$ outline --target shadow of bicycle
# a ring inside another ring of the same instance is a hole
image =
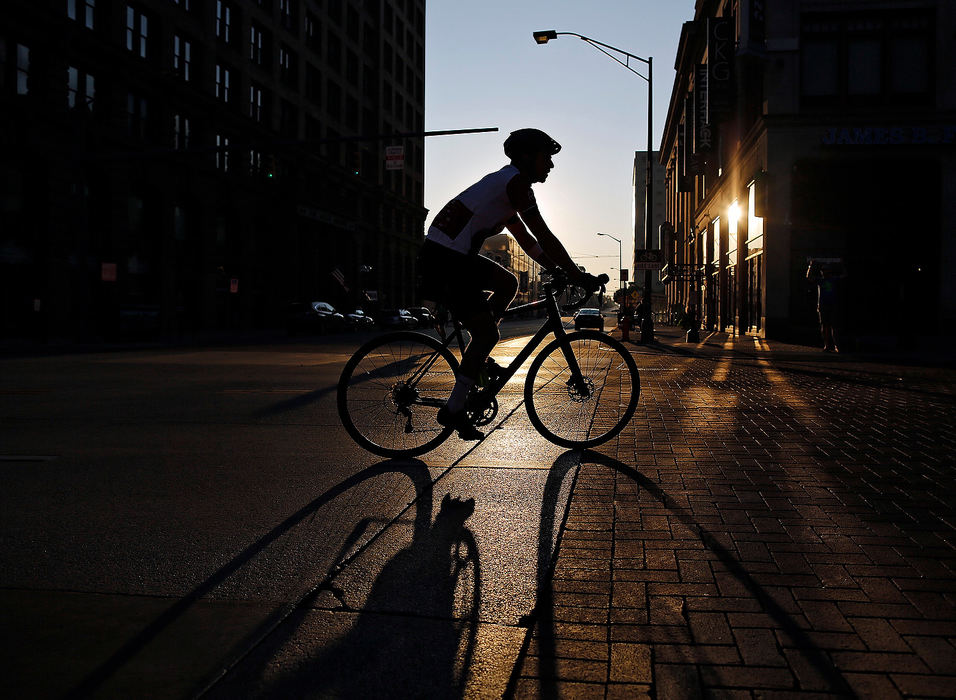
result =
[[[386,560],[358,609],[350,608],[332,582],[331,590],[342,604],[317,610],[312,608],[320,591],[305,600],[247,659],[209,693],[210,698],[292,698],[321,697],[354,698],[397,697],[459,698],[464,695],[475,648],[480,597],[480,573],[476,540],[465,524],[475,507],[474,501],[444,498],[433,522],[414,530],[411,541]]]
[[[831,692],[841,696],[854,697],[854,692],[830,659],[809,636],[807,632],[779,602],[767,588],[758,582],[744,564],[705,527],[700,524],[692,512],[673,499],[656,483],[645,476],[637,469],[613,458],[590,450],[563,453],[554,463],[549,473],[542,502],[538,541],[536,605],[531,617],[533,635],[528,635],[504,697],[516,697],[521,675],[536,677],[535,695],[542,697],[557,697],[561,694],[559,666],[560,652],[559,623],[555,615],[556,606],[554,580],[565,523],[571,510],[580,466],[599,465],[627,478],[649,495],[687,530],[695,533],[705,548],[711,552],[737,582],[744,594],[757,602],[760,608],[789,639],[805,664],[823,679]],[[559,497],[568,479],[572,480],[572,497],[567,501],[563,512],[558,512],[558,507],[563,501]],[[532,636],[535,642],[533,668],[526,667]],[[609,604],[613,605],[613,594],[609,592]]]
[[[395,666],[390,672],[396,680],[405,677],[409,684],[422,673],[408,660],[416,656],[423,662],[428,659],[429,683],[441,696],[460,695],[474,651],[479,603],[480,575],[476,541],[464,523],[474,510],[474,502],[445,499],[433,520],[433,478],[427,466],[419,460],[389,460],[368,467],[337,484],[288,517],[236,555],[142,629],[89,674],[71,693],[74,698],[96,695],[162,635],[178,635],[177,627],[205,600],[227,587],[240,571],[260,560],[268,548],[301,524],[314,518],[326,506],[369,480],[391,474],[404,475],[414,487],[414,497],[404,510],[387,522],[366,517],[358,521],[344,539],[329,571],[302,586],[306,593],[282,603],[233,646],[196,690],[196,694],[225,697],[307,697],[321,687],[338,696],[357,697],[349,688],[373,690],[376,683],[389,683],[388,676],[367,673],[369,654]],[[297,633],[313,620],[309,613],[319,597],[336,593],[335,576],[386,532],[403,527],[411,531],[410,542],[383,565],[362,612],[338,605],[337,619],[347,624],[330,648],[298,649],[288,669],[276,665],[275,654],[284,654],[285,644],[301,644]],[[461,595],[472,596],[462,615]],[[451,614],[453,603],[458,605],[459,615]],[[392,649],[382,656],[375,649]]]

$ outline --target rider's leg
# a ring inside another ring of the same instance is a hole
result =
[[[483,257],[482,259],[491,264],[484,266],[487,271],[488,287],[492,292],[489,302],[496,321],[500,321],[509,305],[513,302],[517,294],[519,284],[517,277],[505,268]]]
[[[463,325],[469,330],[472,339],[463,355],[456,384],[448,403],[449,411],[458,412],[464,405],[464,397],[474,384],[485,362],[500,339],[498,324],[507,308],[515,298],[518,288],[518,279],[504,267],[486,258],[482,257],[475,261],[481,269],[481,274],[485,281],[483,286],[491,291],[486,308],[473,314],[462,320]]]

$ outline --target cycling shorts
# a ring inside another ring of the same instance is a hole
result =
[[[457,319],[464,320],[482,312],[492,313],[492,307],[489,301],[490,281],[495,278],[496,268],[507,270],[488,258],[475,254],[465,255],[427,239],[422,246],[419,257],[419,267],[422,282],[421,291],[423,298],[445,305]]]

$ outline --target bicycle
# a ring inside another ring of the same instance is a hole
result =
[[[633,358],[622,342],[595,330],[565,331],[557,298],[571,286],[563,274],[556,274],[546,285],[543,299],[506,310],[506,316],[545,307],[547,320],[511,362],[474,389],[466,402],[467,414],[477,427],[489,424],[498,413],[497,395],[550,333],[555,336],[532,360],[525,383],[524,398],[528,416],[536,430],[552,443],[569,448],[593,447],[614,438],[633,416],[640,393],[639,373]],[[438,424],[437,413],[452,391],[459,362],[451,348],[456,340],[460,354],[465,348],[462,324],[452,318],[452,332],[447,334],[445,324],[438,324],[438,338],[416,331],[389,332],[362,345],[345,364],[337,388],[337,407],[342,423],[352,438],[366,450],[385,457],[416,456],[431,451],[447,439],[455,429]],[[594,291],[575,289],[584,294],[579,301],[567,303],[565,311],[581,307]],[[608,277],[601,275],[602,288]]]

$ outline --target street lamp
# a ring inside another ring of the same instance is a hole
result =
[[[614,236],[604,233],[597,233],[598,236],[603,236],[608,237],[618,242],[619,246],[619,264],[618,268],[619,272],[619,290],[623,285],[623,274],[620,272],[623,270],[622,265],[622,241]]]
[[[644,58],[573,32],[558,32],[554,30],[533,31],[533,38],[537,44],[545,44],[561,35],[575,36],[591,45],[648,83],[648,96],[646,164],[645,203],[645,235],[644,248],[652,249],[653,195],[653,184],[652,145],[653,141],[652,110],[653,80],[652,57]],[[652,314],[646,313],[642,325],[642,343],[652,342],[654,333]],[[645,280],[643,296],[647,310],[651,308],[651,294],[652,272],[649,268],[645,273]],[[630,58],[647,65],[647,76],[643,75],[629,65]],[[612,54],[611,51],[624,56],[624,61]]]

